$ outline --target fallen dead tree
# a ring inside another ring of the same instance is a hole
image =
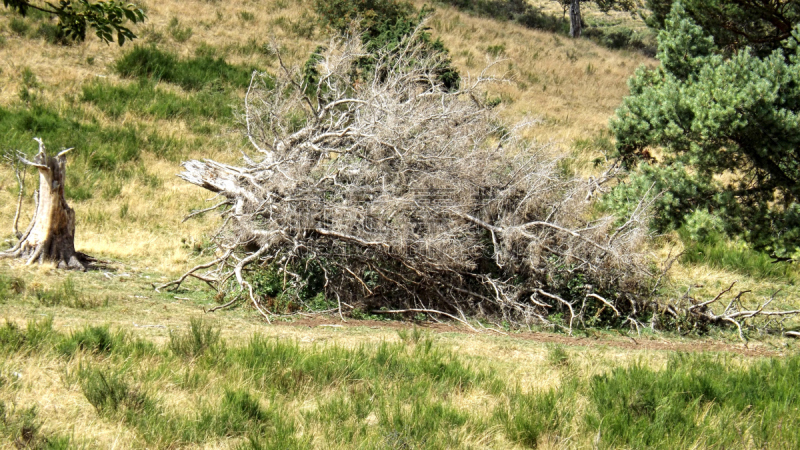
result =
[[[723,302],[726,295],[731,294],[736,282],[733,282],[729,287],[721,291],[712,299],[700,301],[691,296],[691,288],[675,302],[666,302],[660,306],[661,320],[671,323],[671,327],[681,332],[681,327],[688,331],[702,330],[710,326],[735,326],[741,341],[746,341],[743,330],[747,328],[768,333],[776,330],[783,331],[786,327],[786,322],[800,314],[800,310],[768,310],[768,306],[774,301],[775,295],[758,304],[752,305],[746,305],[743,299],[745,295],[752,292],[748,290],[739,291],[736,295],[732,295],[724,308],[713,308]],[[791,331],[784,331],[784,335],[794,337],[798,333]],[[653,317],[653,322],[658,321],[658,313]]]
[[[214,238],[216,257],[160,288],[178,288],[187,278],[194,277],[233,297],[223,308],[246,298],[269,321],[270,300],[253,279],[266,270],[282,279],[282,289],[300,303],[319,292],[342,308],[360,307],[382,313],[428,314],[467,322],[467,316],[516,325],[544,323],[571,331],[577,325],[612,324],[638,326],[662,310],[653,297],[655,281],[641,246],[646,237],[646,203],[623,221],[596,213],[591,198],[611,176],[588,180],[565,175],[553,148],[521,138],[522,126],[506,126],[482,100],[481,84],[495,81],[486,72],[462,82],[461,90],[447,91],[436,79],[442,56],[424,51],[413,34],[397,47],[366,56],[357,37],[336,38],[315,59],[317,77],[310,82],[299,69],[284,66],[276,81],[255,73],[245,99],[244,126],[256,156],[245,156],[243,165],[235,166],[208,160],[185,162],[180,178],[219,195],[215,205],[191,215],[219,210],[223,221]],[[367,56],[374,59],[369,71],[355,63]]]

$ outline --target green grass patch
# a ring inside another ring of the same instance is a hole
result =
[[[26,106],[0,107],[0,138],[7,148],[19,149],[29,154],[37,152],[33,137],[41,137],[51,152],[66,148],[75,148],[68,156],[69,164],[67,173],[68,181],[64,191],[68,199],[81,201],[102,192],[107,199],[115,197],[113,190],[102,191],[106,185],[128,175],[133,175],[133,171],[123,169],[136,163],[143,152],[148,152],[169,160],[179,160],[191,146],[186,141],[164,136],[156,132],[134,124],[119,126],[103,126],[82,111],[74,108],[57,109],[35,101]]]
[[[689,264],[701,264],[720,269],[728,270],[759,279],[769,278],[793,283],[799,280],[797,267],[793,264],[782,262],[777,262],[767,254],[755,250],[742,242],[727,239],[721,235],[713,233],[698,239],[692,237],[685,228],[678,231],[685,246],[684,252],[681,258],[682,262]]]
[[[49,288],[41,287],[32,287],[27,293],[37,301],[41,306],[52,307],[63,306],[76,309],[93,309],[104,306],[108,306],[109,300],[108,296],[103,297],[91,294],[86,294],[80,291],[72,278],[66,278],[65,280]]]
[[[155,83],[148,79],[143,79],[136,83],[116,85],[103,81],[98,81],[84,85],[82,89],[81,100],[96,106],[109,117],[114,119],[118,118],[127,112],[131,112],[143,116],[167,120],[181,119],[188,120],[210,120],[227,123],[231,123],[234,117],[232,105],[237,102],[234,96],[224,91],[206,89],[186,96],[176,94],[156,87]]]
[[[243,89],[249,85],[252,73],[255,68],[228,64],[223,58],[211,56],[206,52],[193,58],[181,59],[176,55],[159,49],[153,46],[136,46],[126,53],[116,62],[115,69],[121,75],[129,78],[148,79],[176,84],[188,90],[199,90],[211,87],[217,88],[228,87]]]
[[[0,327],[0,353],[5,354],[9,354],[19,352],[32,352],[50,348],[58,338],[58,334],[52,329],[53,321],[52,315],[38,321],[34,320],[28,321],[26,328],[24,330],[13,322],[7,322]]]
[[[355,441],[364,448],[421,448],[434,449],[515,446],[525,447],[596,444],[599,448],[795,448],[800,442],[800,396],[795,385],[800,373],[800,355],[751,360],[701,354],[673,354],[664,368],[654,369],[642,363],[610,368],[605,374],[589,377],[562,347],[550,346],[546,358],[552,370],[561,372],[561,383],[549,389],[533,390],[507,378],[503,368],[493,372],[436,343],[432,337],[418,330],[402,331],[398,341],[347,348],[335,345],[307,346],[291,341],[255,335],[243,346],[229,346],[219,336],[219,329],[200,320],[192,320],[184,333],[174,333],[163,349],[106,326],[82,328],[66,335],[52,331],[52,319],[29,323],[26,329],[9,323],[0,328],[0,353],[25,357],[67,355],[55,361],[65,365],[63,380],[68,388],[75,383],[102,419],[130,430],[136,439],[129,446],[169,447],[216,442],[247,448],[273,448],[350,447]],[[3,366],[0,379],[0,399],[15,381]],[[177,409],[167,397],[177,392],[183,400]],[[470,405],[464,399],[487,399],[486,407]]]
[[[4,303],[9,300],[17,297],[25,291],[25,282],[22,278],[9,276],[5,274],[0,274],[0,303]]]
[[[41,430],[42,423],[38,416],[38,410],[34,407],[20,408],[0,400],[0,435],[7,442],[12,444],[17,448],[51,450],[74,448],[68,437],[44,434]]]
[[[574,387],[568,389],[557,390],[553,389],[542,392],[526,393],[517,388],[508,394],[508,402],[500,405],[494,412],[494,419],[502,425],[509,439],[526,447],[535,448],[543,436],[548,433],[558,434],[567,428],[574,413],[572,404]]]
[[[796,388],[796,381],[800,375],[800,356],[795,355],[784,359],[773,359],[757,362],[746,368],[740,368],[723,356],[687,355],[672,356],[666,369],[657,371],[638,364],[628,368],[616,368],[606,375],[596,377],[592,380],[589,397],[595,409],[587,418],[587,423],[600,437],[601,442],[608,447],[643,448],[772,448],[793,448],[800,444],[800,436],[796,432],[800,426],[800,395]]]
[[[434,345],[432,339],[424,339],[418,344],[409,346],[403,343],[382,343],[377,346],[361,346],[353,350],[336,346],[316,348],[312,351],[302,348],[296,343],[254,336],[247,346],[234,349],[227,355],[229,363],[243,367],[256,382],[259,387],[270,389],[274,388],[284,392],[298,392],[308,388],[321,389],[342,383],[348,384],[384,378],[397,382],[423,379],[443,390],[456,391],[492,382],[493,378],[489,373],[475,369],[451,352]]]

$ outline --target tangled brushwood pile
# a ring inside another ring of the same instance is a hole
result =
[[[692,311],[668,309],[652,299],[657,279],[651,274],[641,245],[646,237],[646,204],[625,220],[598,215],[591,198],[608,176],[589,180],[564,175],[551,148],[520,138],[521,126],[505,127],[486,103],[480,85],[495,81],[485,72],[475,79],[462,79],[460,90],[449,90],[438,80],[447,55],[422,46],[418,29],[398,45],[367,54],[357,36],[337,39],[311,57],[304,70],[284,67],[277,81],[255,73],[245,100],[246,133],[257,153],[240,168],[212,161],[187,161],[181,178],[220,195],[223,201],[199,213],[222,208],[223,223],[214,238],[218,256],[161,288],[177,287],[191,275],[234,297],[225,307],[246,298],[268,319],[276,302],[269,296],[290,295],[295,305],[324,297],[335,304],[368,309],[378,313],[398,312],[440,314],[466,322],[466,315],[517,325],[545,323],[571,330],[574,325],[660,325],[664,318],[671,321]],[[265,277],[281,285],[276,290],[265,289]]]
[[[639,215],[616,227],[614,217],[595,217],[589,193],[598,183],[564,176],[551,149],[519,138],[516,128],[506,128],[484,102],[478,87],[493,80],[484,73],[473,80],[462,80],[462,89],[447,91],[436,78],[446,55],[428,51],[417,38],[418,30],[397,46],[366,55],[358,37],[339,38],[313,57],[313,71],[286,68],[276,81],[255,74],[246,99],[246,135],[258,152],[258,160],[246,158],[243,168],[207,161],[186,161],[181,178],[223,196],[224,200],[210,209],[222,207],[224,221],[215,238],[219,257],[164,287],[177,286],[190,275],[222,288],[232,280],[265,316],[268,306],[254,287],[252,273],[276,271],[300,302],[320,292],[340,305],[360,305],[371,309],[414,310],[463,318],[468,314],[520,324],[542,321],[550,323],[556,314],[565,328],[577,321],[637,317],[651,281],[640,246],[645,234]]]

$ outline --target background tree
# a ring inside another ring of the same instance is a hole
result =
[[[748,46],[731,53],[716,45],[714,39],[676,2],[664,22],[664,29],[659,35],[659,68],[652,70],[640,68],[630,81],[631,96],[625,99],[611,125],[617,140],[617,151],[630,168],[636,168],[630,183],[618,188],[608,201],[625,203],[626,196],[637,197],[649,189],[665,193],[657,201],[656,226],[661,229],[677,228],[699,211],[705,211],[723,219],[725,231],[743,237],[757,248],[764,250],[776,258],[797,258],[800,254],[800,111],[800,55],[798,51],[798,31],[780,44],[786,49],[777,49],[762,58]]]
[[[586,3],[591,2],[595,3],[602,12],[608,12],[612,10],[633,12],[638,10],[640,4],[640,0],[556,0],[561,4],[564,11],[569,12],[570,20],[570,28],[569,35],[573,38],[581,37],[583,25],[581,10],[581,3]]]
[[[58,5],[48,2],[39,2],[27,0],[3,0],[4,6],[16,11],[25,16],[30,9],[38,10],[59,18],[58,25],[67,37],[81,41],[85,39],[88,27],[94,29],[96,35],[105,42],[117,42],[122,46],[126,40],[136,39],[136,35],[126,26],[127,22],[135,24],[144,21],[146,16],[142,10],[133,4],[125,4],[114,0],[93,2],[86,0],[59,0]]]

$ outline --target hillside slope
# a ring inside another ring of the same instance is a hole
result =
[[[106,45],[91,37],[84,43],[65,46],[49,44],[39,31],[47,20],[35,17],[20,20],[3,8],[0,14],[3,43],[0,47],[4,83],[0,87],[0,106],[8,110],[30,109],[38,104],[64,117],[105,127],[121,127],[166,143],[144,144],[146,150],[131,160],[120,164],[100,175],[88,173],[93,165],[70,163],[72,191],[84,191],[88,195],[72,195],[78,219],[77,248],[102,257],[131,258],[170,273],[180,272],[188,265],[186,243],[199,242],[211,224],[203,220],[180,224],[180,219],[193,208],[203,205],[200,191],[176,180],[180,160],[204,157],[235,160],[246,145],[238,136],[234,113],[240,106],[243,87],[226,87],[227,95],[215,100],[232,106],[230,117],[203,118],[203,114],[165,117],[138,111],[129,104],[118,105],[114,114],[87,99],[86,86],[129,87],[137,82],[121,78],[114,68],[115,62],[134,47]],[[581,150],[596,155],[596,148],[609,146],[604,132],[607,120],[626,92],[626,79],[639,64],[654,62],[636,53],[607,50],[587,41],[572,41],[547,33],[470,16],[447,7],[440,7],[429,21],[434,36],[441,37],[453,55],[456,66],[466,75],[478,73],[491,59],[502,58],[497,73],[513,81],[487,94],[501,99],[502,115],[513,121],[527,115],[544,121],[530,131],[531,138],[561,146],[568,153],[579,140]],[[275,72],[278,62],[266,47],[273,38],[290,63],[302,63],[311,49],[329,37],[318,25],[308,1],[216,1],[142,1],[149,18],[138,30],[140,38],[134,45],[152,45],[187,59],[202,53],[224,58],[227,63]],[[5,168],[0,170],[0,223],[8,223],[14,211],[15,180]],[[7,122],[0,130],[3,148],[12,142],[31,151],[34,143],[22,138],[37,133],[17,130],[18,124]],[[204,93],[161,82],[155,88],[160,92],[189,100]],[[103,144],[110,153],[122,153],[126,143],[103,138]],[[22,90],[36,98],[32,103],[21,100]],[[80,151],[81,142],[64,143]],[[123,172],[123,182],[111,180]],[[158,149],[171,147],[169,156]]]

